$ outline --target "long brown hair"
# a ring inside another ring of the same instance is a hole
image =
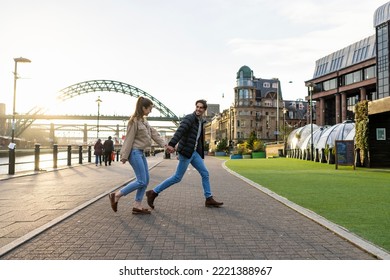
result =
[[[142,119],[144,117],[143,108],[143,107],[148,108],[148,107],[153,105],[153,102],[149,99],[145,97],[140,96],[137,101],[135,110],[129,121],[132,122],[133,122],[136,120]]]

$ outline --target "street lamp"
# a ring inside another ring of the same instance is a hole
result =
[[[286,152],[287,145],[286,140],[286,114],[288,111],[288,109],[284,107],[283,108],[283,135],[284,149],[284,153],[285,157],[286,155],[287,150]]]
[[[285,138],[286,134],[286,114],[288,111],[288,109],[284,107],[283,110],[283,122],[284,138],[284,143],[286,140]]]
[[[98,109],[97,122],[97,139],[99,139],[99,127],[100,111],[100,103],[103,101],[99,98],[101,97],[99,95],[98,98],[96,101],[98,105]]]
[[[279,126],[279,81],[276,77],[277,84],[276,82],[276,99],[277,97],[276,104],[277,109],[276,114],[276,145],[278,142]]]
[[[9,174],[12,175],[15,173],[15,146],[16,146],[14,142],[15,133],[15,129],[16,101],[16,85],[18,77],[17,72],[17,63],[31,63],[31,60],[30,60],[26,58],[20,57],[18,58],[14,58],[15,65],[14,70],[14,85],[13,100],[12,127],[11,138],[11,142],[9,145]]]
[[[309,93],[310,114],[310,121],[311,139],[310,157],[310,160],[314,160],[313,155],[314,150],[313,135],[313,111],[312,98],[314,87],[315,89],[316,84],[312,82],[309,83],[305,85],[308,87]]]

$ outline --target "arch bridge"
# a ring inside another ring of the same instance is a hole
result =
[[[89,80],[69,86],[59,91],[58,100],[63,101],[85,94],[93,92],[111,92],[122,93],[137,98],[141,96],[144,96],[148,98],[153,102],[154,106],[160,113],[162,117],[149,117],[148,120],[161,121],[169,121],[173,123],[177,126],[180,120],[171,110],[160,101],[146,92],[132,85],[117,81],[111,80]],[[15,137],[19,137],[36,119],[70,119],[70,116],[52,116],[43,114],[48,110],[45,108],[39,107],[35,107],[26,114],[16,115],[17,122],[15,128]],[[94,116],[73,116],[73,119],[90,119]],[[12,115],[7,115],[4,117],[0,116],[0,118],[12,119]],[[118,118],[118,116],[110,116],[111,119],[118,119]],[[6,135],[10,134],[11,127],[9,127]],[[122,121],[123,117],[119,117]],[[105,117],[101,117],[102,120]]]

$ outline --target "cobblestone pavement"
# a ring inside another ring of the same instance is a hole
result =
[[[2,233],[0,239],[18,237],[12,232],[4,232],[5,228],[14,227],[20,236],[81,204],[89,201],[93,203],[78,208],[74,214],[2,255],[0,259],[33,260],[122,260],[126,259],[143,260],[173,260],[196,259],[241,260],[247,259],[294,260],[360,260],[377,259],[372,255],[326,228],[271,197],[223,168],[223,161],[213,157],[206,157],[206,163],[209,169],[212,189],[215,198],[226,203],[220,208],[206,208],[199,174],[190,166],[182,181],[161,193],[155,200],[155,208],[150,215],[132,215],[131,210],[134,193],[122,198],[116,214],[111,210],[107,193],[123,184],[125,180],[130,178],[131,167],[116,163],[109,168],[100,168],[90,165],[48,173],[4,181],[0,183],[13,181],[13,188],[17,189],[15,196],[26,196],[21,202],[1,198],[0,219]],[[158,161],[150,173],[151,177],[150,189],[173,173],[178,161],[174,159]],[[18,228],[7,208],[20,208],[19,215],[28,219],[35,215],[39,222],[30,225],[26,228]],[[29,211],[28,216],[22,213]]]

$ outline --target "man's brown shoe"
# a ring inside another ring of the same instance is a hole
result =
[[[212,196],[208,198],[207,198],[205,202],[205,206],[208,207],[219,207],[224,204],[222,203],[224,202],[219,202],[215,201],[213,197]]]
[[[144,208],[138,209],[140,208],[133,208],[132,210],[132,214],[151,214],[151,211],[148,209]]]
[[[154,202],[155,198],[159,195],[157,193],[152,190],[150,190],[146,192],[147,202],[149,206],[153,209],[154,209]]]

